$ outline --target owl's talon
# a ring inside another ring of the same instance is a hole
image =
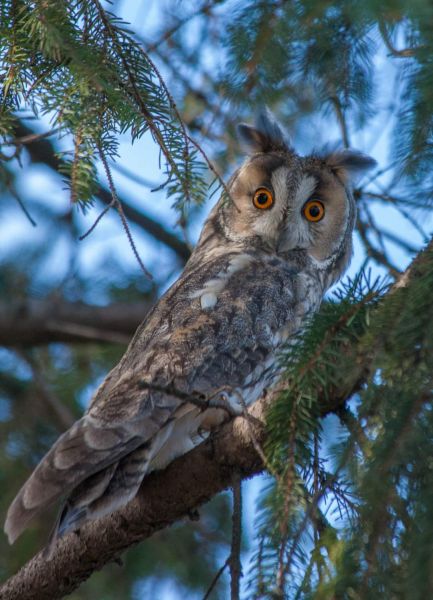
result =
[[[235,398],[230,399],[224,394],[219,395],[209,399],[208,404],[209,408],[218,408],[226,411],[232,418],[239,416],[243,414],[244,408],[240,402]]]

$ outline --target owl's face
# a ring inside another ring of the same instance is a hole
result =
[[[199,246],[215,247],[224,237],[224,243],[259,247],[265,251],[284,256],[294,250],[300,250],[306,253],[317,266],[325,268],[332,262],[346,263],[351,253],[351,240],[356,217],[356,206],[350,187],[353,175],[372,167],[375,163],[372,159],[354,151],[344,151],[323,156],[300,157],[292,149],[283,131],[267,111],[260,116],[255,127],[241,124],[238,130],[251,155],[233,176],[228,185],[232,201],[222,198],[212,212],[206,224],[199,242]]]
[[[282,253],[295,249],[305,249],[312,258],[322,262],[333,256],[345,238],[348,230],[352,231],[355,219],[355,204],[352,196],[345,187],[344,183],[319,159],[303,159],[293,155],[286,156],[272,153],[254,155],[243,165],[233,180],[230,189],[234,205],[225,213],[230,219],[230,225],[226,230],[232,240],[256,237],[271,251]]]

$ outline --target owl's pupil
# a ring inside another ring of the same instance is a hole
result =
[[[264,193],[262,193],[258,195],[257,200],[258,204],[266,204],[268,200],[268,196]]]
[[[313,205],[309,210],[310,216],[314,218],[318,217],[320,214],[320,209],[317,205]]]

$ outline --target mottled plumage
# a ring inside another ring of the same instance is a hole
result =
[[[96,393],[86,414],[59,438],[24,485],[9,509],[5,529],[12,543],[39,511],[60,498],[66,498],[55,535],[76,529],[84,522],[111,512],[134,497],[143,478],[150,470],[161,468],[202,441],[211,429],[228,417],[227,411],[211,406],[213,399],[223,399],[239,412],[240,394],[246,403],[254,402],[277,378],[276,355],[280,346],[300,329],[305,318],[317,310],[327,289],[344,271],[350,258],[356,210],[350,187],[351,174],[370,168],[375,162],[358,152],[348,151],[322,156],[299,157],[292,149],[282,129],[269,113],[265,111],[254,126],[239,125],[239,133],[250,154],[228,183],[231,199],[222,198],[213,209],[205,224],[196,248],[179,279],[159,301],[139,328],[120,363],[111,371]],[[306,205],[313,197],[324,209],[324,215],[317,223],[306,219]],[[258,208],[252,201],[263,187],[274,201],[270,208]],[[203,409],[185,399],[185,394],[201,394],[210,400],[209,408]]]

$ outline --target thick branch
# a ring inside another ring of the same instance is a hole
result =
[[[112,515],[84,526],[78,535],[73,533],[58,541],[50,561],[39,554],[32,559],[0,589],[0,600],[55,600],[73,591],[96,570],[108,562],[115,560],[126,548],[148,537],[178,520],[186,517],[217,493],[232,485],[234,470],[243,478],[251,477],[263,469],[263,463],[256,449],[256,444],[263,444],[265,436],[264,418],[267,406],[272,402],[272,394],[254,403],[250,410],[253,420],[239,417],[225,425],[208,440],[189,453],[176,460],[164,470],[146,477],[136,498],[126,506]],[[332,389],[332,400],[320,408],[322,416],[339,410],[350,396],[356,391],[369,369],[374,356],[373,352],[360,356],[350,380],[344,381],[344,389]],[[425,260],[432,260],[424,251],[416,259],[391,290],[391,294],[408,285],[412,278],[419,276],[419,265]],[[429,252],[433,252],[433,241],[428,248]]]
[[[105,307],[94,306],[82,303],[68,302],[64,300],[47,298],[42,300],[34,299],[23,302],[0,302],[0,345],[9,347],[24,346],[32,346],[54,342],[109,342],[127,344],[138,326],[150,308],[150,303],[145,301],[138,303],[118,303]]]
[[[136,498],[126,506],[112,515],[86,525],[77,533],[71,533],[58,541],[51,560],[47,560],[42,553],[38,554],[0,588],[0,600],[53,600],[64,597],[75,589],[95,571],[118,558],[122,551],[181,519],[187,517],[216,494],[232,486],[234,470],[244,479],[263,471],[263,463],[256,449],[256,443],[263,444],[265,437],[264,419],[267,407],[272,401],[272,394],[254,404],[250,410],[253,420],[239,417],[228,423],[209,440],[173,462],[164,471],[156,472],[146,477]],[[322,409],[323,416],[338,409],[345,401],[346,396],[335,395],[335,401]],[[358,381],[353,381],[352,393],[358,385]],[[250,432],[253,427],[254,439]]]
[[[206,502],[214,495],[232,485],[234,466],[243,477],[251,476],[262,470],[262,464],[251,442],[249,431],[243,418],[239,417],[225,426],[210,440],[186,455],[176,460],[163,471],[152,474],[146,478],[136,498],[123,509],[108,517],[83,527],[79,534],[70,534],[58,542],[52,559],[47,561],[41,554],[36,555],[17,575],[9,580],[0,590],[0,600],[54,600],[71,592],[94,571],[116,558],[125,549],[191,513],[192,509]],[[263,418],[264,402],[254,405],[254,416]],[[263,428],[257,428],[257,437],[263,440]]]

